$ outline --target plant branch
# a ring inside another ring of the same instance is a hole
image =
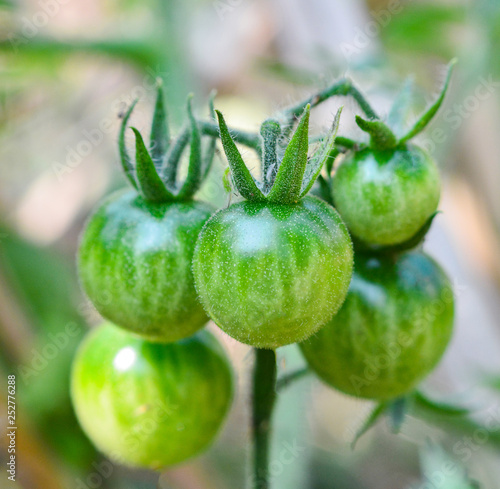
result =
[[[293,106],[284,110],[283,115],[288,118],[293,119],[301,115],[307,105],[310,104],[311,108],[315,107],[333,96],[345,96],[349,95],[354,98],[367,117],[371,119],[378,119],[379,117],[361,92],[354,85],[350,79],[345,78],[337,81],[325,89],[316,94]]]
[[[305,367],[284,375],[277,380],[276,391],[279,392],[287,387],[296,381],[312,373],[312,371],[307,367]]]
[[[276,397],[276,378],[277,374],[276,361],[276,355],[274,350],[267,350],[254,348],[255,362],[253,374],[252,416],[253,448],[253,478],[252,485],[253,489],[270,489],[269,472],[269,462],[271,427],[271,419]]]
[[[261,157],[262,149],[262,143],[260,135],[240,130],[229,128],[230,133],[235,142],[239,143],[252,149]],[[216,123],[208,121],[199,121],[198,122],[201,132],[206,135],[219,138],[219,128]]]

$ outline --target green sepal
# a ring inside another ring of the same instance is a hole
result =
[[[307,163],[310,105],[307,105],[295,132],[287,147],[281,163],[278,170],[275,181],[268,195],[268,201],[281,204],[289,204],[296,203],[300,199],[302,184]]]
[[[354,439],[351,443],[351,448],[354,450],[357,443],[362,436],[375,426],[379,419],[387,410],[388,404],[383,402],[376,405],[355,435]]]
[[[411,110],[413,101],[414,80],[411,76],[405,82],[402,88],[394,101],[388,114],[387,123],[396,135],[400,136],[402,132],[403,132]]]
[[[190,136],[190,132],[184,129],[177,137],[173,144],[170,146],[160,173],[163,180],[170,189],[175,189],[176,187],[177,174],[178,168],[182,154],[189,142]]]
[[[202,170],[201,181],[204,182],[211,168],[214,158],[216,150],[217,142],[217,137],[211,137],[207,145],[207,148],[203,157],[202,166]],[[212,119],[216,122],[216,116],[214,106],[214,101],[217,92],[214,90],[210,93],[209,102],[209,114]]]
[[[160,83],[157,90],[157,96],[152,123],[150,139],[150,154],[156,168],[160,170],[163,164],[164,159],[170,143],[170,135],[168,125],[166,110],[164,102],[163,90]]]
[[[456,57],[449,63],[445,82],[438,98],[420,117],[410,130],[399,140],[399,144],[403,144],[422,132],[437,113],[443,102],[448,89],[454,67],[457,61]]]
[[[411,405],[411,396],[406,396],[395,399],[388,406],[387,410],[388,414],[389,425],[392,432],[396,434],[400,433],[403,424],[406,416],[410,409]]]
[[[444,417],[455,416],[466,416],[471,414],[471,410],[466,408],[436,401],[430,399],[419,391],[415,391],[413,395],[416,407],[423,409],[432,413],[436,415],[440,415]]]
[[[134,188],[138,189],[138,185],[135,179],[134,174],[134,166],[127,151],[125,143],[125,133],[129,119],[134,108],[138,101],[138,99],[135,99],[123,117],[120,129],[119,138],[119,151],[121,163],[125,175],[133,186]]]
[[[309,192],[324,166],[331,160],[333,160],[331,154],[335,149],[335,143],[336,135],[338,130],[340,117],[343,107],[338,109],[331,128],[319,149],[310,159],[307,163],[303,180],[300,198],[304,197]],[[331,165],[328,165],[327,172],[331,172]]]
[[[331,180],[329,176],[325,178],[321,173],[316,180],[317,184],[312,187],[311,194],[316,196],[325,201],[334,207],[334,205],[331,188]]]
[[[134,133],[136,138],[136,173],[141,192],[145,199],[152,202],[165,202],[175,200],[175,196],[168,190],[158,174],[152,159],[148,152],[140,133],[136,128],[132,127]]]
[[[186,178],[177,196],[179,200],[190,198],[198,189],[201,183],[202,161],[202,156],[201,133],[192,110],[192,100],[193,96],[191,93],[188,98],[187,107],[188,116],[191,129],[190,144],[190,155],[187,174]]]
[[[268,119],[261,124],[260,132],[263,142],[262,178],[264,183],[264,192],[269,191],[270,188],[275,180],[278,169],[277,144],[278,138],[281,133],[281,128],[279,122],[273,119]]]
[[[246,166],[240,153],[229,132],[223,116],[220,111],[216,111],[220,133],[220,137],[232,174],[232,179],[236,188],[242,197],[250,201],[265,201],[266,199],[250,172]]]
[[[417,232],[413,237],[402,243],[390,246],[374,246],[365,243],[354,236],[352,238],[354,247],[357,253],[364,254],[392,255],[405,252],[413,249],[421,245],[435,218],[440,212],[436,211],[430,216],[426,222]]]
[[[360,147],[362,147],[364,143],[360,143],[349,138],[342,136],[337,136],[336,139],[336,145],[346,149],[352,149]]]
[[[231,171],[229,167],[227,167],[224,172],[222,177],[222,181],[224,190],[228,193],[232,193],[231,175]]]
[[[377,120],[367,120],[358,115],[355,118],[357,124],[362,130],[370,135],[370,146],[373,148],[381,151],[395,148],[397,144],[397,138],[388,126],[384,122]]]

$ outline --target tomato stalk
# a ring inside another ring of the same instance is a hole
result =
[[[271,350],[254,348],[255,357],[255,361],[253,373],[252,396],[252,423],[253,445],[253,476],[252,485],[254,489],[270,489],[269,472],[269,461],[272,415],[273,410],[276,398],[276,380],[277,376],[276,357],[275,351]]]
[[[371,119],[379,119],[377,114],[362,93],[357,88],[350,79],[345,78],[335,82],[327,88],[295,105],[284,110],[282,114],[291,128],[295,119],[303,112],[307,105],[310,105],[312,109],[333,96],[351,96],[358,104],[367,117]]]

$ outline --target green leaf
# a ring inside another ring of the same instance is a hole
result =
[[[401,90],[393,103],[389,113],[387,123],[396,135],[400,135],[404,130],[405,125],[409,117],[413,102],[414,80],[413,78],[408,78],[405,82]]]
[[[176,200],[175,199],[174,195],[168,191],[158,174],[154,164],[148,152],[141,135],[137,129],[132,127],[136,138],[136,171],[137,177],[141,191],[145,199],[152,202],[164,202]]]
[[[320,173],[324,165],[333,159],[331,154],[335,147],[334,147],[339,124],[340,117],[343,107],[338,109],[331,128],[319,149],[307,163],[301,191],[300,198],[304,197],[309,192]],[[331,172],[331,166],[329,170]]]
[[[134,188],[138,189],[138,186],[134,176],[134,167],[126,149],[125,138],[125,133],[130,116],[134,108],[137,103],[138,99],[136,99],[132,104],[128,110],[123,117],[120,130],[119,137],[119,150],[120,158],[123,170],[126,176]]]
[[[358,126],[370,135],[370,145],[374,148],[380,150],[385,150],[394,148],[397,144],[397,140],[396,137],[388,126],[380,120],[367,120],[358,115],[357,115],[355,119]]]
[[[449,86],[454,67],[457,61],[456,57],[449,63],[445,82],[438,98],[420,117],[414,125],[399,141],[400,145],[408,141],[423,131],[436,114],[441,106],[443,102]]]
[[[293,136],[287,147],[282,161],[279,167],[275,181],[268,195],[269,201],[282,204],[287,204],[296,203],[300,199],[302,184],[307,163],[308,143],[309,118],[310,114],[310,105],[307,105],[303,115]]]
[[[354,439],[351,444],[351,448],[354,449],[359,439],[373,427],[374,427],[378,420],[383,415],[387,408],[387,403],[383,402],[375,406],[374,408],[362,425],[360,429],[356,433]]]
[[[162,179],[166,184],[169,189],[176,189],[177,172],[181,157],[190,139],[190,132],[188,128],[184,128],[170,147],[168,151],[163,165],[160,172]]]
[[[250,172],[246,166],[240,153],[230,134],[222,114],[217,110],[216,112],[218,119],[221,140],[232,174],[233,182],[241,196],[246,199],[252,201],[264,201],[267,199],[259,188]]]
[[[163,90],[161,84],[158,85],[157,96],[151,131],[150,142],[150,154],[156,168],[159,170],[162,166],[164,158],[170,143],[170,137],[166,112],[164,103]]]
[[[445,417],[452,416],[466,416],[472,413],[470,410],[466,408],[436,401],[430,399],[422,393],[417,390],[414,394],[414,401],[417,406],[433,413],[434,414],[441,415]]]
[[[192,101],[193,95],[191,94],[188,98],[187,108],[189,121],[191,126],[190,149],[190,156],[187,177],[177,196],[180,199],[190,198],[198,189],[201,183],[202,161],[202,155],[201,134],[192,110]]]
[[[277,146],[277,140],[281,133],[281,128],[279,122],[273,119],[268,119],[261,124],[260,132],[263,142],[263,153],[264,155],[262,167],[262,174],[264,185],[264,191],[269,191],[270,188],[275,180],[278,169]]]

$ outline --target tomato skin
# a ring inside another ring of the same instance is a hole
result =
[[[89,220],[82,236],[79,252],[79,274],[83,288],[102,316],[120,326],[152,341],[170,342],[189,336],[206,324],[208,319],[197,297],[191,270],[191,261],[197,237],[204,224],[213,212],[213,208],[206,204],[194,201],[159,204],[148,203],[134,191],[116,193],[106,200]]]
[[[219,327],[236,340],[260,348],[275,348],[303,340],[319,329],[340,307],[347,292],[352,272],[353,255],[352,244],[347,230],[337,212],[330,206],[317,198],[307,197],[295,205],[274,205],[267,203],[241,202],[218,212],[207,222],[198,240],[193,261],[196,288],[209,315]]]
[[[408,240],[414,236],[436,210],[439,203],[440,193],[440,182],[439,171],[430,156],[422,149],[412,144],[407,147],[383,152],[366,149],[348,153],[334,174],[333,187],[333,197],[335,206],[352,234],[367,244],[382,245],[395,245]]]
[[[181,462],[199,453],[211,443],[219,430],[230,406],[233,394],[232,371],[225,352],[212,334],[204,330],[180,342],[166,344],[149,342],[135,336],[109,323],[105,323],[89,333],[80,347],[75,358],[72,371],[71,394],[74,408],[82,428],[99,450],[116,462],[130,466],[157,469]]]
[[[454,304],[452,287],[446,275],[436,262],[420,251],[403,255],[395,262],[388,258],[364,258],[356,256],[355,270],[346,301],[336,316],[314,336],[299,345],[311,369],[326,383],[343,392],[358,397],[381,400],[393,399],[409,391],[433,369],[442,356],[451,337],[453,324]]]

